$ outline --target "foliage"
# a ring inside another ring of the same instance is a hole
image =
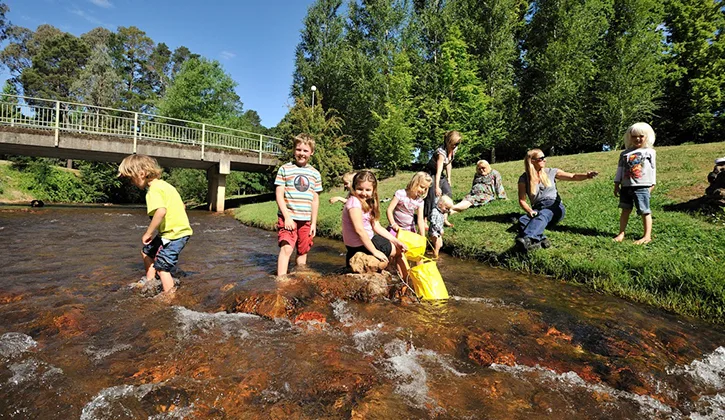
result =
[[[345,149],[348,139],[342,132],[344,121],[338,117],[334,109],[323,110],[321,96],[319,102],[314,106],[308,106],[301,98],[297,98],[293,106],[278,127],[282,136],[288,143],[288,153],[281,158],[282,162],[293,160],[292,138],[301,133],[306,133],[312,136],[316,143],[314,153],[309,163],[318,170],[322,176],[323,188],[327,188],[338,183],[344,173],[349,172],[352,168],[350,161]]]
[[[38,97],[51,99],[68,100],[72,99],[72,86],[90,55],[87,45],[77,38],[67,33],[64,33],[51,38],[44,43],[37,54],[33,57],[31,66],[23,71],[20,77],[24,93],[28,96]]]
[[[226,196],[244,195],[251,194],[257,194],[270,191],[270,187],[273,183],[274,173],[260,173],[248,172],[232,171],[226,178]]]
[[[93,50],[89,59],[85,66],[80,72],[78,77],[72,85],[72,89],[74,96],[84,103],[102,107],[110,107],[118,101],[122,80],[113,68],[113,63],[106,47],[102,45],[96,45]]]
[[[207,186],[206,174],[204,170],[183,168],[172,168],[165,174],[164,179],[176,188],[184,202],[188,204],[200,204],[206,202]]]

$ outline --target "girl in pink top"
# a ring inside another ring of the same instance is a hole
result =
[[[342,214],[342,228],[343,240],[347,248],[346,263],[349,268],[349,261],[355,253],[362,252],[374,256],[380,260],[388,263],[391,259],[395,260],[399,273],[403,278],[407,278],[407,269],[400,255],[406,250],[406,246],[379,224],[380,213],[377,189],[377,181],[373,173],[369,171],[359,171],[353,179],[351,195],[346,202]]]
[[[389,231],[393,235],[397,237],[397,232],[401,229],[413,232],[416,232],[416,214],[417,216],[417,226],[419,235],[425,235],[424,202],[425,198],[432,183],[432,177],[425,172],[418,172],[412,178],[405,189],[397,190],[387,209],[387,216],[390,223]]]

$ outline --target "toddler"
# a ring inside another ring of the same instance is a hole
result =
[[[449,213],[453,206],[453,201],[448,195],[441,195],[438,199],[429,216],[430,223],[429,230],[429,235],[433,243],[434,258],[438,258],[440,250],[443,244],[442,237],[444,231],[445,217]]]

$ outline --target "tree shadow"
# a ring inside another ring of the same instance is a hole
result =
[[[670,212],[697,213],[706,212],[720,207],[706,196],[702,196],[682,203],[669,204],[662,206],[663,210]]]

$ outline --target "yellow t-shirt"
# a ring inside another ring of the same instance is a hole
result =
[[[160,236],[165,239],[173,240],[192,235],[193,231],[190,226],[183,202],[178,192],[172,185],[161,179],[156,179],[150,183],[146,194],[147,214],[152,217],[158,208],[166,208],[166,214],[158,229]]]

